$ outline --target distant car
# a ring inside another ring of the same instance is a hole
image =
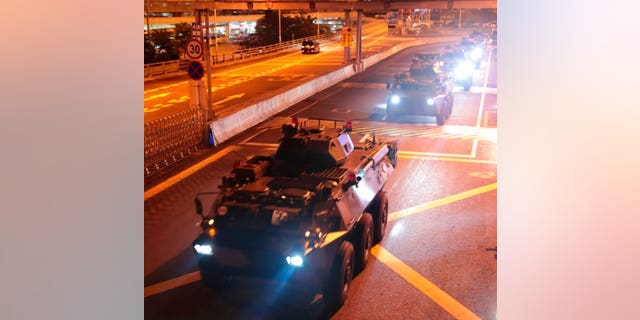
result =
[[[303,40],[301,50],[302,54],[319,53],[320,51],[320,46],[318,42],[313,40]]]

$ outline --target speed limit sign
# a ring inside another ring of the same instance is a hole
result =
[[[198,59],[202,56],[203,52],[203,48],[202,44],[199,40],[195,39],[189,39],[186,43],[186,48],[185,48],[187,56],[191,59]]]

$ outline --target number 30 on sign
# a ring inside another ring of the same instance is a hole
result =
[[[203,52],[203,48],[202,44],[199,40],[195,39],[189,39],[186,43],[186,48],[185,48],[187,56],[191,59],[198,59],[202,56]]]

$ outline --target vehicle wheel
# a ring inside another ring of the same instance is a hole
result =
[[[212,289],[219,289],[227,287],[229,284],[229,277],[225,274],[218,271],[210,270],[212,271],[206,271],[201,269],[200,272],[201,280],[205,287]]]
[[[469,82],[465,82],[464,87],[464,91],[469,91],[471,87],[472,84],[470,80]]]
[[[386,114],[386,119],[387,121],[391,121],[395,120],[395,115],[391,112],[387,111]]]
[[[373,219],[370,213],[364,213],[359,222],[358,231],[361,236],[359,241],[355,242],[355,253],[356,257],[355,266],[355,272],[358,273],[362,271],[366,266],[369,260],[370,252],[373,245]]]
[[[374,243],[379,243],[383,238],[386,232],[387,221],[388,213],[388,201],[386,196],[386,192],[381,191],[378,196],[378,206],[376,212],[374,226]]]
[[[350,288],[350,284],[353,277],[354,257],[354,249],[352,244],[346,241],[344,241],[339,248],[330,277],[324,292],[324,300],[326,305],[329,310],[334,311],[340,308],[346,300]]]
[[[435,115],[436,119],[436,124],[439,126],[443,125],[445,122],[446,115],[446,111],[444,110],[442,110],[442,114],[437,114]]]

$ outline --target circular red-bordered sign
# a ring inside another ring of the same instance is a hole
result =
[[[203,46],[201,42],[199,40],[195,39],[190,39],[186,42],[185,49],[186,53],[189,58],[192,59],[198,59],[202,57],[203,53]]]

